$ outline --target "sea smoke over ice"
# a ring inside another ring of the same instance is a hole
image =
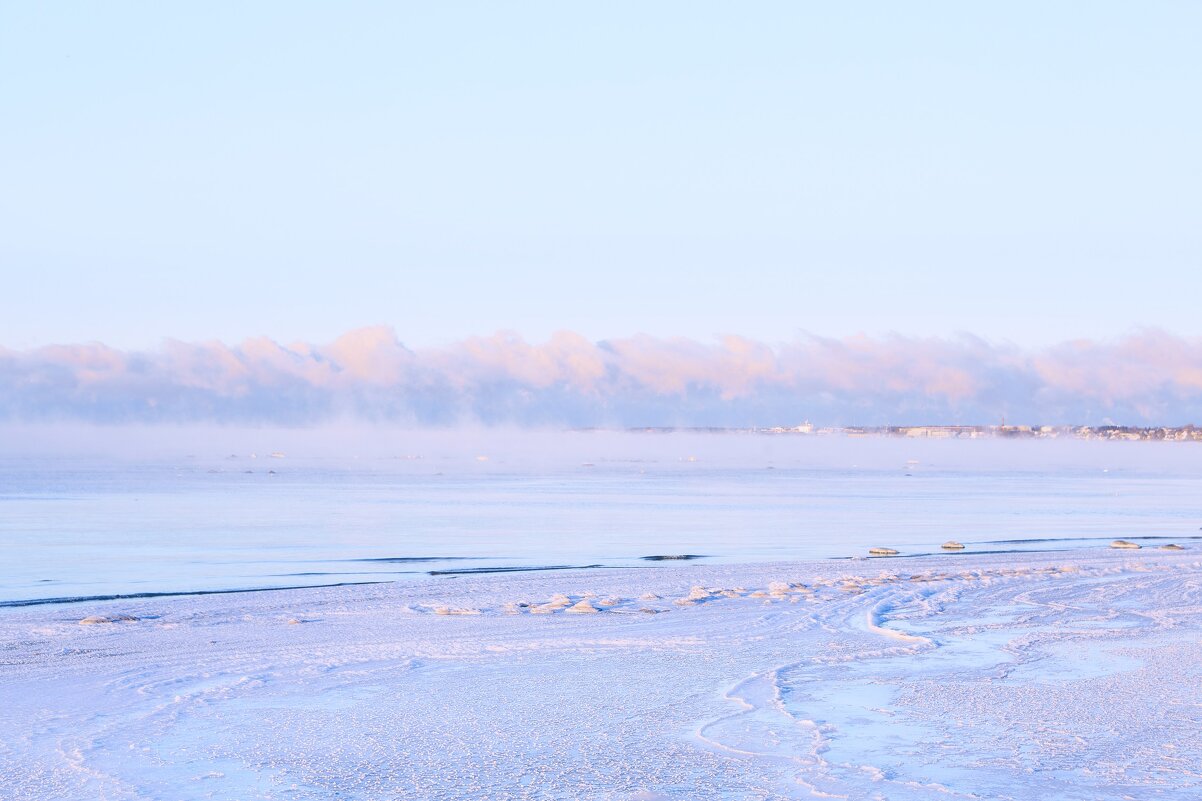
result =
[[[640,335],[594,342],[564,331],[539,344],[510,333],[471,338],[443,348],[409,349],[390,328],[376,327],[352,331],[328,344],[282,344],[264,337],[234,345],[170,341],[154,351],[122,351],[98,343],[53,346],[21,351],[0,349],[0,420],[311,425],[339,420],[417,425],[620,426],[736,426],[794,424],[806,419],[822,425],[1021,422],[1049,424],[1181,424],[1202,420],[1202,342],[1151,329],[1112,341],[1073,341],[1033,351],[965,335],[950,338],[802,336],[792,342],[766,343],[731,335],[708,341]]]

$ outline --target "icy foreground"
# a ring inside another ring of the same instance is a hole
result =
[[[1193,548],[1182,552],[1089,552],[527,574],[409,584],[7,609],[0,620],[0,787],[9,801],[53,799],[753,799],[831,796],[855,799],[1011,798],[1016,799],[1202,798],[1202,564]]]

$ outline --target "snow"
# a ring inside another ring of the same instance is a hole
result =
[[[834,797],[857,799],[1192,799],[1202,796],[1202,551],[1193,545],[1182,551],[1088,549],[1063,552],[602,570],[459,577],[419,583],[101,602],[7,609],[0,616],[0,786],[10,801],[93,799],[760,799]]]

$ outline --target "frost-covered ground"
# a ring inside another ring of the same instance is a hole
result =
[[[1085,550],[1069,554],[1017,554],[523,574],[388,585],[3,609],[0,619],[0,796],[11,801],[54,799],[747,799],[831,796],[859,799],[1197,799],[1202,791],[1202,564],[1195,546],[1182,552]]]

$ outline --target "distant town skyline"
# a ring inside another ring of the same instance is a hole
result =
[[[361,326],[386,325],[410,348],[450,348],[466,337],[510,330],[535,343],[568,329],[593,342],[642,334],[707,342],[729,334],[775,344],[817,337],[955,337],[959,332],[1035,350],[1076,338],[1107,342],[1151,327],[1187,337],[1202,336],[1202,151],[1199,147],[1202,5],[1186,2],[1058,4],[827,4],[776,1],[744,6],[704,2],[574,4],[384,3],[299,4],[270,0],[255,4],[9,3],[0,8],[0,148],[4,177],[0,184],[0,346],[19,352],[53,344],[100,342],[123,351],[154,351],[170,340],[329,342]]]

